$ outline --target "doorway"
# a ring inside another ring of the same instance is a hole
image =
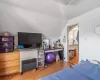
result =
[[[73,64],[78,64],[79,58],[79,25],[77,24],[73,25],[67,27],[68,33],[68,58],[69,62],[71,62]]]

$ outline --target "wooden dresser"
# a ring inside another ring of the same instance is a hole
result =
[[[20,72],[20,53],[17,51],[13,52],[5,53],[0,53],[0,76],[8,75]]]

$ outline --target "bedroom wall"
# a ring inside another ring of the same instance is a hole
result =
[[[82,59],[86,60],[84,59],[94,60],[95,59],[100,61],[100,55],[99,57],[100,53],[100,35],[95,34],[95,32],[94,31],[96,26],[100,25],[100,7],[98,8],[97,8],[80,16],[79,16],[68,21],[67,27],[68,25],[72,25],[78,23],[79,25],[79,57],[80,61]]]

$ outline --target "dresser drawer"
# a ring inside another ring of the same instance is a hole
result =
[[[0,69],[0,76],[2,76],[12,74],[20,72],[19,66],[16,66],[8,68]]]
[[[15,66],[19,66],[20,65],[20,61],[18,60],[13,60],[13,61],[1,62],[0,63],[0,69],[7,68]]]
[[[13,42],[14,40],[14,36],[0,36],[0,42]]]
[[[19,52],[15,51],[17,52],[5,53],[0,53],[0,62],[8,61],[15,60],[19,59],[20,57],[20,56]]]

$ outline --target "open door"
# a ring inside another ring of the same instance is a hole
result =
[[[76,25],[68,26],[68,57],[69,61],[73,64],[78,64],[79,60],[79,25],[78,24],[74,24]]]

